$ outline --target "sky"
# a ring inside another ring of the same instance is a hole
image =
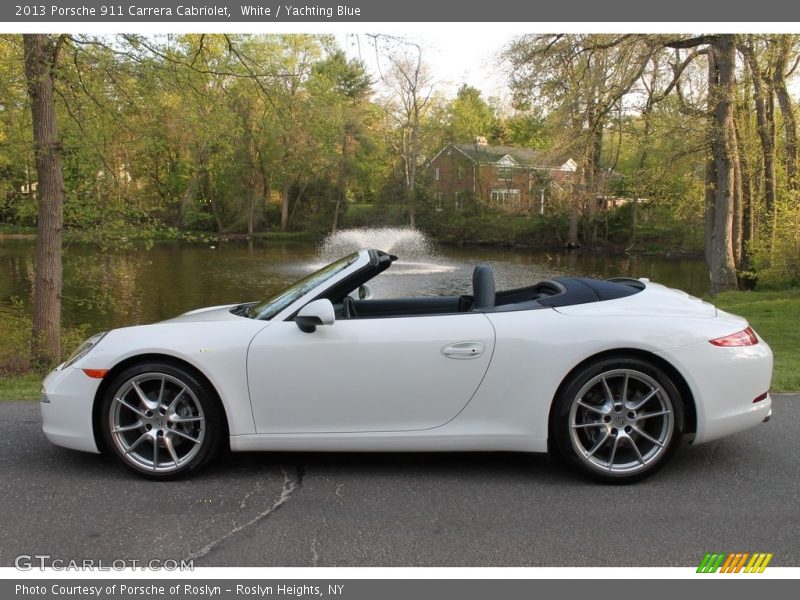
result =
[[[500,51],[513,37],[512,35],[486,35],[477,41],[471,32],[466,33],[460,30],[459,23],[446,23],[441,26],[451,30],[433,33],[429,31],[417,34],[407,33],[403,37],[419,45],[423,50],[423,60],[430,65],[434,79],[437,83],[436,90],[453,97],[464,82],[481,90],[485,99],[492,96],[506,96],[507,85],[499,67],[497,56]],[[375,79],[379,80],[376,58],[374,48],[366,35],[338,33],[336,37],[349,57],[362,59],[371,71]]]

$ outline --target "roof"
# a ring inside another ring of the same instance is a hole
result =
[[[565,161],[556,159],[546,151],[511,146],[479,145],[469,143],[467,144],[454,144],[452,145],[477,163],[497,163],[507,156],[520,166],[558,168],[562,166]]]

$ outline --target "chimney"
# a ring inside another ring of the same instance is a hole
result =
[[[486,136],[476,136],[474,142],[476,146],[484,146],[488,145]]]

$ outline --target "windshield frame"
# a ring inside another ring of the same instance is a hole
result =
[[[271,297],[247,308],[247,316],[253,319],[262,320],[272,320],[309,294],[335,280],[358,262],[361,256],[361,252],[355,252],[329,264],[307,275]]]

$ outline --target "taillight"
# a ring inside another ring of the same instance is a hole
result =
[[[747,327],[746,329],[724,337],[710,340],[710,343],[717,346],[727,347],[749,346],[758,344],[758,339],[754,331],[751,327]]]

